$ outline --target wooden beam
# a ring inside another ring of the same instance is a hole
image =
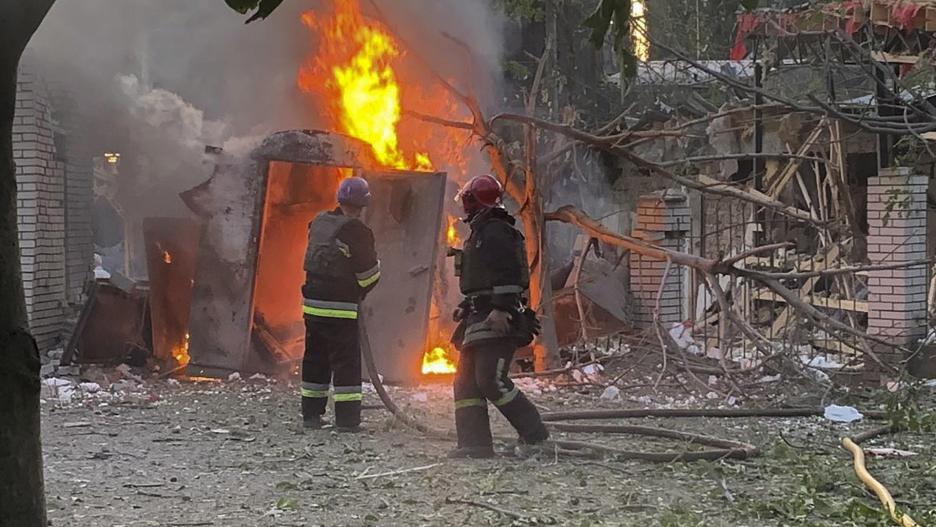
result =
[[[802,298],[804,301],[818,307],[868,313],[869,305],[868,301],[835,299],[815,295]],[[754,296],[754,300],[762,300],[785,303],[785,299],[768,290],[761,289],[756,292]]]
[[[838,259],[840,249],[838,245],[834,245],[824,254],[817,254],[811,261],[814,266],[812,270],[824,270],[829,268],[834,261]],[[788,324],[790,316],[791,308],[786,304],[772,325],[770,336],[772,337],[778,335]],[[801,299],[808,296],[819,280],[818,276],[806,279],[804,283],[797,292]]]

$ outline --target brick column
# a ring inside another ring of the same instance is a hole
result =
[[[13,126],[13,153],[16,166],[17,196],[17,214],[22,275],[30,328],[41,350],[45,351],[58,344],[62,337],[65,300],[65,174],[64,163],[56,158],[52,117],[45,85],[28,67],[22,66],[18,75],[15,115]]]
[[[637,203],[637,217],[632,236],[657,244],[668,249],[684,251],[685,237],[690,228],[690,211],[687,197],[683,193],[672,190],[664,190],[640,197]],[[652,258],[632,252],[630,258],[630,274],[631,290],[636,302],[634,313],[635,324],[644,327],[649,326],[653,320],[653,313],[667,261]],[[660,319],[665,324],[681,322],[685,315],[683,311],[683,298],[686,293],[683,286],[683,274],[685,270],[676,265],[672,265],[663,289],[660,305]]]
[[[926,196],[928,181],[926,176],[913,174],[911,168],[880,169],[879,176],[868,179],[868,217],[869,231],[867,254],[871,264],[901,263],[924,259],[926,255]],[[927,267],[922,265],[898,270],[870,271],[869,276],[869,300],[868,333],[901,345],[911,344],[927,332]],[[882,359],[895,365],[904,358],[882,349]]]

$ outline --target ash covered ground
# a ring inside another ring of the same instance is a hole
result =
[[[752,460],[661,464],[545,455],[531,459],[510,458],[511,445],[502,444],[503,458],[482,461],[446,460],[451,442],[428,439],[400,425],[383,409],[372,390],[366,394],[365,433],[342,436],[328,429],[304,433],[300,430],[296,384],[259,377],[215,382],[143,380],[125,369],[82,374],[97,384],[53,387],[47,378],[44,385],[43,432],[49,517],[53,526],[273,526],[622,525],[663,526],[890,525],[879,506],[854,477],[849,456],[837,447],[839,438],[878,425],[871,421],[841,425],[819,417],[772,419],[630,419],[628,423],[688,431],[753,443],[764,453]],[[936,515],[936,451],[931,438],[921,434],[897,434],[876,440],[866,446],[892,447],[917,453],[909,458],[870,458],[869,470],[893,491],[899,504],[926,526]],[[613,400],[601,399],[604,388],[580,381],[564,387],[561,382],[526,379],[521,384],[543,411],[598,408],[727,406],[728,402],[678,389],[653,391],[651,376],[629,384],[652,386],[641,390],[626,389]],[[445,383],[389,390],[400,406],[439,429],[452,427],[451,389]],[[554,433],[558,437],[599,442],[625,449],[658,451],[688,447],[675,442],[628,436],[600,437]],[[748,405],[782,405],[781,397],[766,391]],[[505,420],[495,416],[496,433],[510,434]]]

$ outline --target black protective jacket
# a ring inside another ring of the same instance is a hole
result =
[[[380,265],[377,257],[373,232],[360,220],[345,216],[339,208],[319,214],[309,225],[309,243],[304,263],[306,281],[302,288],[305,315],[334,318],[356,318],[357,305],[377,283],[380,277]]]
[[[523,235],[514,227],[515,219],[505,210],[499,207],[481,211],[467,220],[472,230],[463,247],[460,270],[460,289],[465,298],[462,307],[466,315],[463,344],[468,345],[491,338],[522,338],[523,330],[514,323],[515,332],[508,334],[496,334],[482,323],[493,308],[509,312],[519,324],[525,300],[524,296],[529,286],[529,269],[526,256]]]

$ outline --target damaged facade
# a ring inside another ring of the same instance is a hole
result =
[[[47,351],[64,343],[70,330],[68,320],[73,319],[84,300],[83,292],[91,274],[93,254],[91,206],[92,196],[92,156],[82,141],[81,120],[78,109],[71,101],[65,85],[50,85],[35,71],[30,63],[25,62],[21,67],[17,82],[17,93],[13,135],[13,153],[16,166],[17,196],[17,215],[21,266],[30,328],[41,350]]]

